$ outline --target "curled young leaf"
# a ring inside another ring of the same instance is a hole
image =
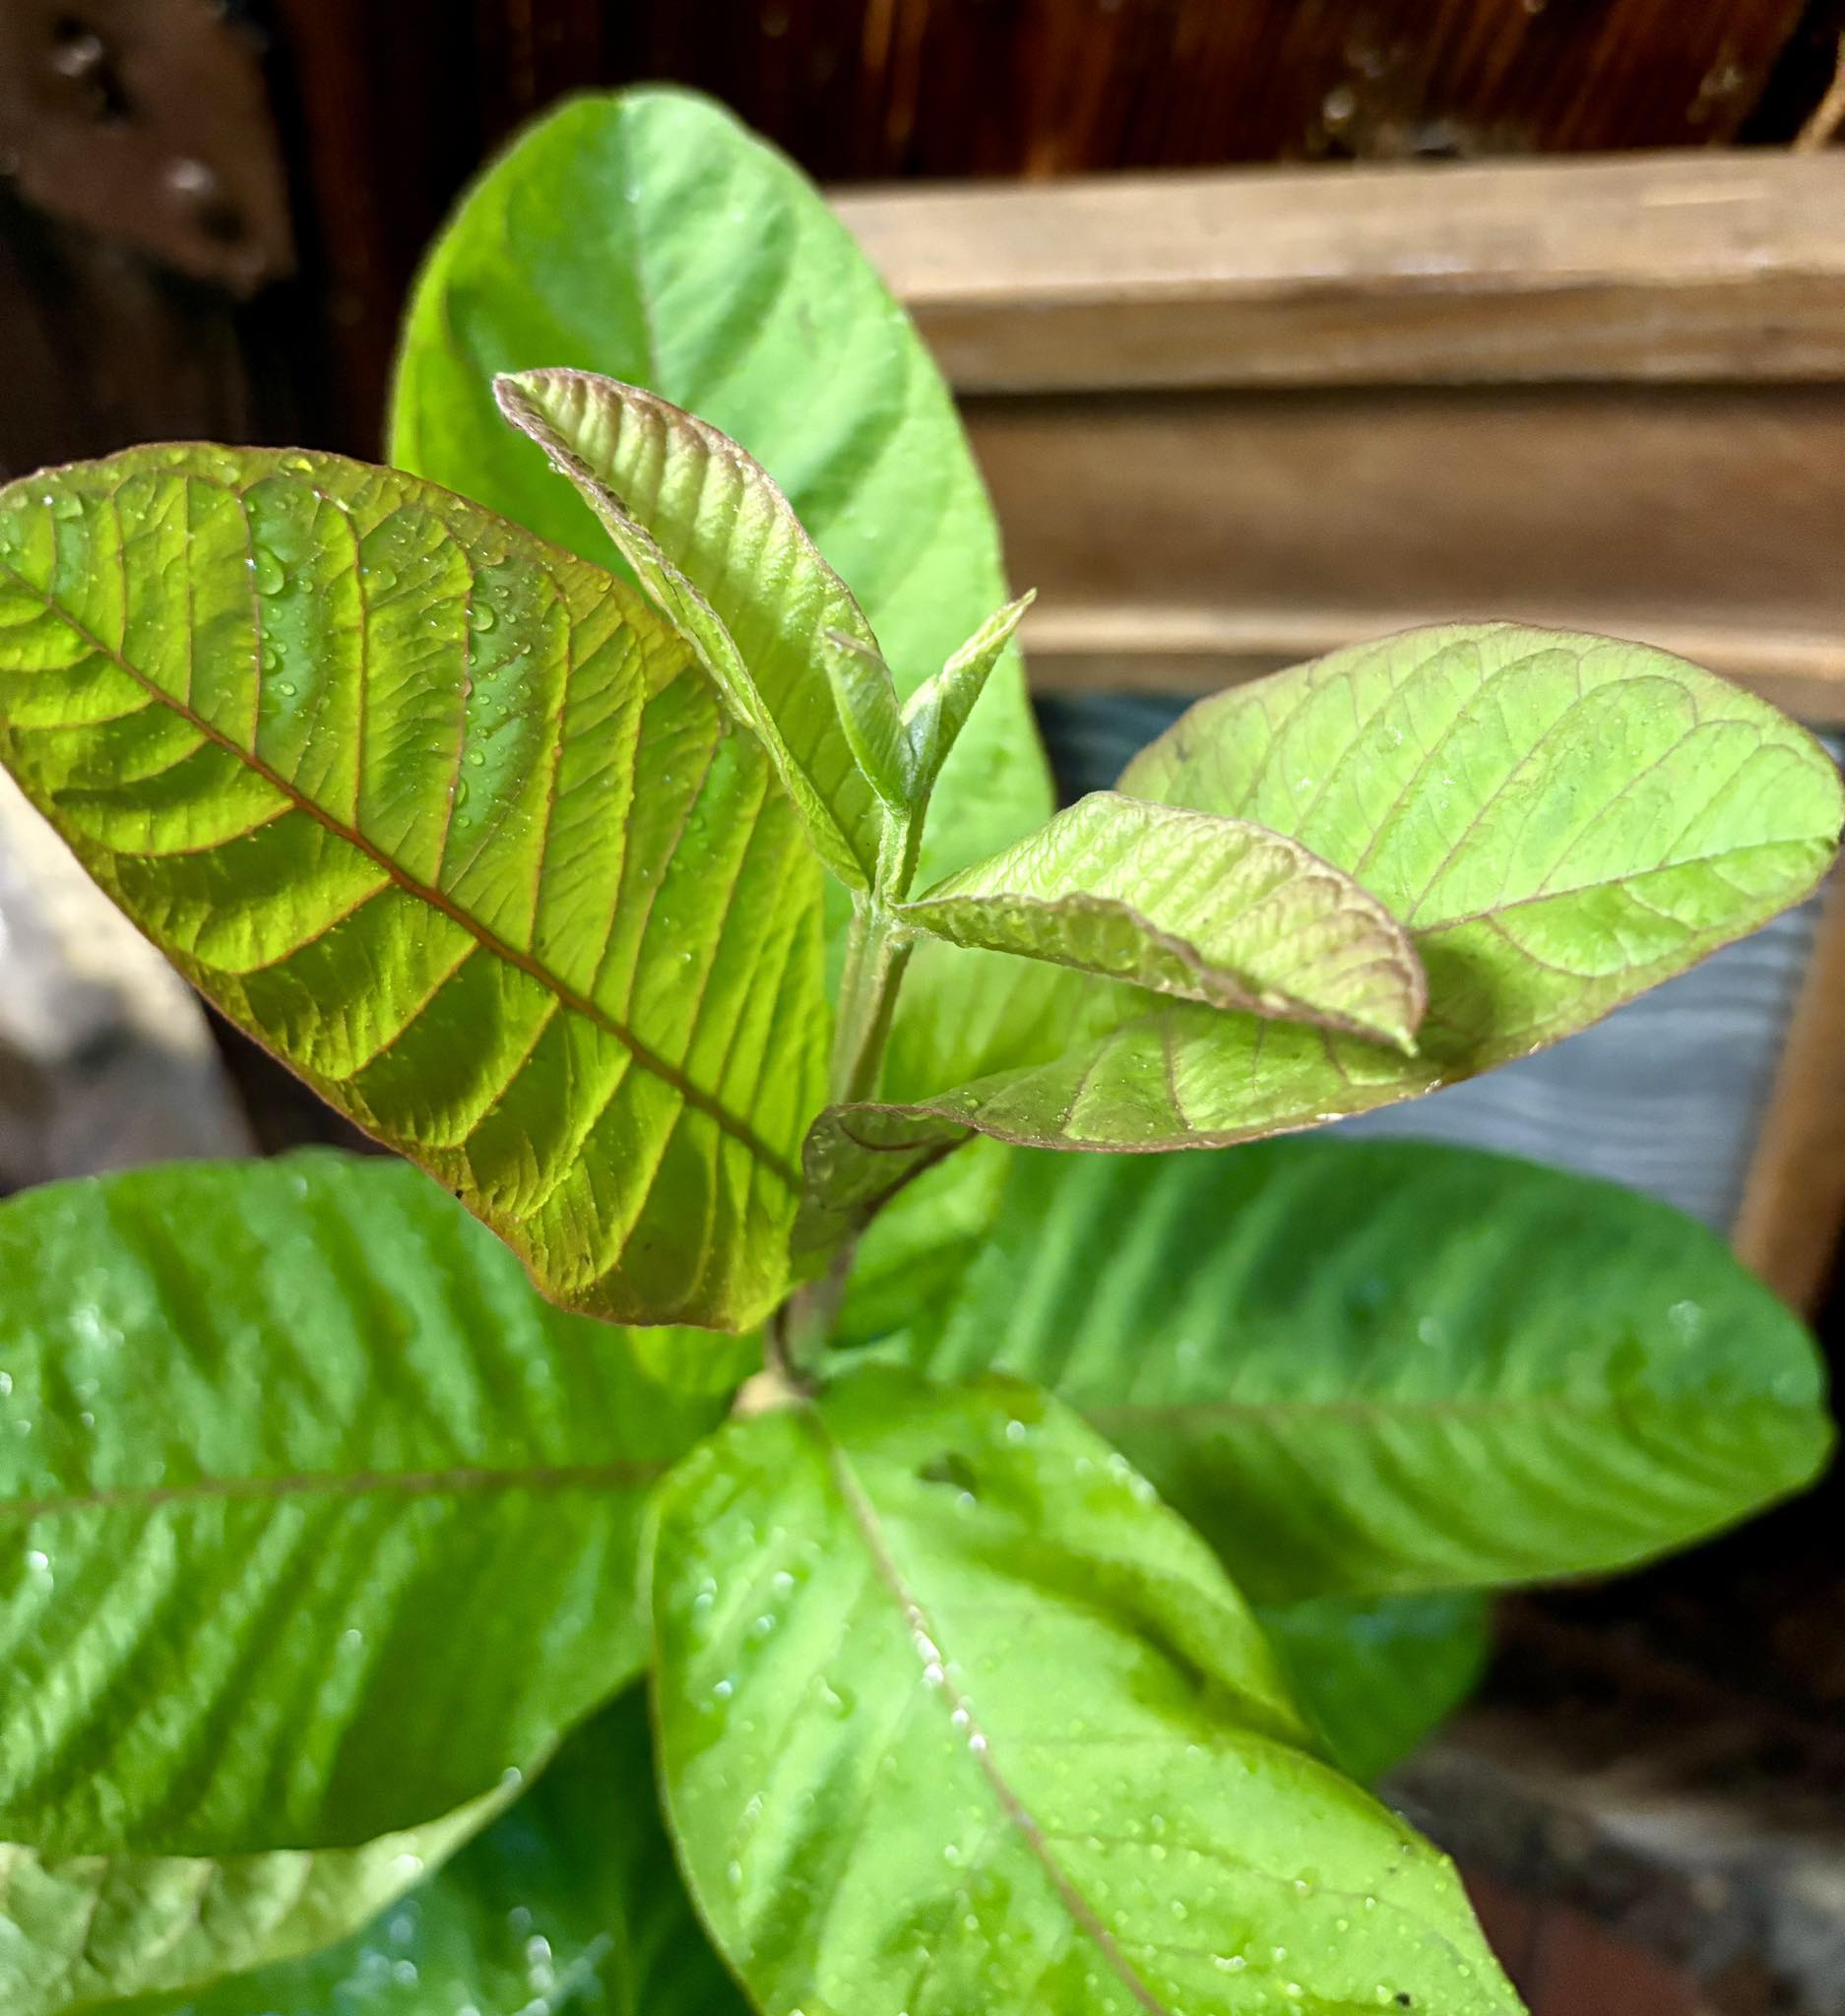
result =
[[[270,1163],[184,1166],[40,1188],[0,1204],[0,1335],[5,1336],[0,1480],[0,1836],[47,1855],[224,1858],[277,1849],[350,1849],[453,1812],[538,1764],[565,1730],[635,1675],[645,1652],[636,1592],[638,1534],[648,1487],[725,1410],[724,1394],[677,1395],[646,1376],[624,1332],[560,1312],[535,1294],[513,1256],[426,1178],[400,1163],[316,1152]]]
[[[748,1328],[783,1293],[799,1139],[821,1099],[827,1032],[821,970],[819,870],[759,748],[732,728],[683,646],[630,588],[426,483],[329,456],[184,447],[140,449],[0,490],[0,757],[107,891],[208,996],[358,1123],[420,1162],[512,1244],[556,1300],[617,1320]]]
[[[659,1658],[653,1684],[668,1815],[701,1915],[760,2007],[917,2016],[1100,2016],[1124,2010],[1237,2016],[1254,2008],[1413,2006],[1449,2016],[1515,2016],[1516,2007],[1444,1858],[1316,1756],[1259,1630],[1208,1550],[1109,1447],[1052,1400],[1007,1380],[948,1391],[886,1368],[844,1378],[818,1401],[730,1425],[677,1469],[660,1495],[652,1585]]]
[[[876,640],[851,593],[822,557],[780,489],[751,456],[720,430],[643,388],[581,371],[541,369],[497,378],[494,390],[507,420],[532,438],[586,497],[643,586],[692,648],[735,716],[761,738],[822,859],[850,886],[868,890],[876,877],[885,821],[884,805],[859,760],[829,670],[832,632],[876,653]],[[886,680],[890,728],[899,726],[895,697]]]
[[[999,854],[970,866],[896,909],[902,922],[957,944],[1044,959],[1163,994],[1384,1040],[1409,1052],[1427,997],[1421,966],[1400,925],[1357,883],[1294,842],[1255,825],[1096,791]]]
[[[1281,1606],[1331,1593],[1426,1592],[1525,1582],[1617,1569],[1733,1523],[1812,1480],[1831,1444],[1819,1358],[1804,1327],[1702,1228],[1665,1206],[1612,1185],[1495,1155],[1426,1144],[1319,1139],[1170,1159],[1014,1156],[992,1234],[949,1301],[914,1312],[905,1354],[937,1377],[996,1368],[1041,1382],[1086,1414],[1215,1545],[1252,1598]]]
[[[935,672],[912,693],[904,709],[903,722],[914,779],[913,791],[918,798],[928,798],[933,792],[938,776],[960,738],[994,670],[1036,596],[1031,590],[988,616]]]

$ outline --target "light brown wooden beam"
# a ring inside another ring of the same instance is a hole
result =
[[[1574,380],[1831,380],[1845,376],[1845,153],[1789,157],[1756,152],[1662,154],[1570,160],[1125,175],[1039,184],[844,193],[836,206],[918,319],[954,384],[968,392],[1235,386],[1551,382]]]

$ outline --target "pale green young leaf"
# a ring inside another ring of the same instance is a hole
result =
[[[1071,976],[1032,1030],[1014,1018],[1000,1061],[983,1077],[885,1099],[929,1134],[966,1127],[1026,1145],[1136,1152],[1232,1144],[1394,1102],[1475,1075],[1567,1036],[1804,898],[1832,861],[1844,809],[1836,768],[1819,745],[1762,702],[1666,654],[1643,647],[1500,624],[1411,631],[1202,701],[1126,769],[1119,788],[1129,795],[1255,822],[1290,837],[1354,878],[1406,925],[1428,976],[1429,1003],[1412,1057],[1336,1033],[1167,1000],[1113,982]],[[889,1135],[896,1118],[824,1120],[828,1131]]]
[[[1484,1596],[1450,1593],[1371,1598],[1324,1597],[1255,1612],[1297,1694],[1340,1768],[1361,1783],[1372,1783],[1416,1751],[1474,1689],[1483,1674],[1491,1647],[1489,1605]]]
[[[700,1912],[760,2008],[918,2016],[1099,2016],[1131,2008],[1203,2016],[1386,2006],[1402,1997],[1442,2016],[1511,2016],[1516,2009],[1445,1859],[1316,1757],[1259,1630],[1208,1550],[1105,1443],[1048,1396],[1004,1380],[953,1392],[875,1366],[842,1380],[816,1403],[727,1426],[662,1486],[654,1550],[655,1708],[669,1817]]]
[[[838,219],[795,166],[710,100],[677,90],[644,89],[575,97],[536,124],[476,182],[430,253],[406,322],[393,398],[391,458],[604,565],[617,561],[613,544],[589,508],[499,416],[490,385],[496,373],[568,366],[643,386],[729,434],[771,473],[831,567],[851,586],[906,695],[936,670],[1008,596],[991,508],[945,384],[913,327]],[[943,772],[922,869],[931,879],[1002,846],[1048,817],[1052,800],[1016,653],[1005,658]]]
[[[918,798],[928,799],[945,762],[961,736],[995,668],[1037,594],[1029,591],[988,616],[941,667],[912,693],[904,709],[903,721]]]
[[[90,2004],[111,2016],[744,2016],[745,2003],[714,1954],[685,1894],[657,1806],[644,1694],[633,1692],[604,1711],[565,1743],[537,1785],[476,1841],[357,1934],[328,1949],[228,1980],[195,1994]],[[66,2016],[72,2002],[9,2003],[7,2016]]]
[[[1734,1523],[1812,1480],[1830,1446],[1819,1358],[1806,1330],[1706,1230],[1665,1206],[1605,1183],[1476,1151],[1431,1145],[1317,1139],[1169,1159],[1014,1156],[994,1234],[940,1316],[919,1308],[905,1354],[941,1378],[996,1367],[1041,1382],[1086,1414],[1215,1545],[1251,1598],[1278,1605],[1323,1594],[1480,1588],[1618,1568]]]
[[[876,875],[886,815],[858,758],[829,673],[830,631],[874,651],[877,643],[850,591],[822,558],[786,498],[759,464],[720,430],[640,387],[579,370],[536,370],[499,376],[494,389],[506,420],[532,438],[584,495],[649,595],[692,648],[738,720],[760,736],[822,859],[850,886],[868,890]]]
[[[800,1139],[821,1096],[827,1036],[819,945],[819,868],[753,739],[732,731],[683,646],[630,588],[422,481],[327,456],[187,447],[146,449],[32,478],[0,492],[0,756],[104,887],[203,991],[354,1120],[422,1163],[513,1245],[555,1299],[617,1320],[748,1327],[782,1294]]]
[[[826,632],[824,663],[840,713],[841,724],[860,767],[881,799],[896,813],[907,818],[912,810],[911,762],[908,739],[889,668],[878,650],[836,629]]]
[[[558,1311],[534,1292],[515,1258],[425,1177],[403,1164],[316,1152],[268,1163],[182,1166],[42,1187],[0,1204],[0,1837],[54,1855],[230,1856],[277,1848],[350,1848],[450,1812],[539,1762],[565,1730],[638,1672],[646,1647],[636,1607],[637,1543],[647,1489],[725,1412],[725,1396],[674,1394],[643,1372],[626,1333]]]
[[[1248,822],[1153,804],[1114,793],[1095,791],[999,854],[959,871],[895,911],[902,923],[959,945],[1043,959],[1167,995],[1368,1037],[1409,1051],[1427,997],[1421,966],[1402,929],[1359,884],[1292,841]]]

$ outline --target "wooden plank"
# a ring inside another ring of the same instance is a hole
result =
[[[1005,528],[1012,576],[1041,593],[1024,637],[1042,686],[1199,691],[1410,624],[1441,619],[1505,617],[1654,641],[1737,677],[1818,724],[1845,720],[1845,388],[1564,387],[1392,393],[1191,393],[1111,400],[980,400],[967,407],[974,440]]]
[[[1816,1315],[1828,1288],[1845,1211],[1845,886],[1834,882],[1784,1049],[1773,1095],[1757,1144],[1734,1235],[1738,1255],[1797,1309]]]
[[[848,194],[836,206],[916,316],[955,384],[968,393],[1215,386],[1559,382],[1571,380],[1837,380],[1845,372],[1845,155],[1682,154],[1572,162],[1116,176],[1036,186]]]

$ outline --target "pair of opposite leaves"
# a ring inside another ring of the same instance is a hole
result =
[[[957,948],[912,967],[880,1104],[833,1111],[809,1143],[805,1224],[797,1157],[824,1099],[825,1007],[813,820],[858,837],[859,875],[908,850],[921,807],[882,800],[853,752],[890,713],[867,631],[776,492],[730,444],[667,407],[576,375],[540,374],[515,389],[568,454],[607,459],[605,497],[638,495],[677,554],[655,563],[645,535],[626,534],[707,664],[606,574],[415,479],[313,455],[151,448],[0,492],[0,753],[107,889],[202,987],[342,1107],[455,1187],[565,1303],[621,1319],[746,1327],[787,1292],[791,1229],[804,1257],[825,1249],[909,1169],[973,1129],[1042,1145],[1142,1149],[1229,1143],[1424,1092],[1561,1036],[1798,899],[1822,871],[1838,828],[1837,780],[1820,751],[1763,705],[1653,651],[1500,627],[1412,633],[1207,702],[1131,765],[1123,786],[905,905],[900,927]],[[910,709],[898,770],[918,796],[1010,625],[1010,610]],[[1432,1004],[1413,1057],[1340,1029],[1409,1037],[1427,968]],[[1234,1003],[1316,1018],[1317,1027],[1226,1011]],[[728,732],[725,683],[755,733]]]

